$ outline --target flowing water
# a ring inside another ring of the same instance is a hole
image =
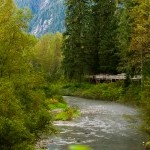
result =
[[[67,146],[73,144],[83,144],[88,145],[94,150],[144,150],[143,141],[146,141],[146,136],[141,132],[139,130],[140,121],[138,117],[138,111],[134,108],[123,105],[118,104],[111,102],[102,101],[94,100],[90,100],[81,98],[65,96],[66,101],[73,106],[78,106],[81,112],[81,116],[71,121],[62,122],[62,121],[55,122],[55,124],[60,130],[60,136],[54,137],[48,140],[52,141],[48,144],[48,150],[67,150]]]

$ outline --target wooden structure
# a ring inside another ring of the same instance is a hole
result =
[[[95,82],[96,83],[106,81],[110,82],[114,82],[120,80],[125,80],[126,78],[126,74],[124,73],[115,75],[105,74],[101,74],[95,75],[91,75],[86,78],[88,78],[90,82]],[[139,75],[137,75],[133,77],[132,76],[131,80],[136,80],[137,81],[141,80],[141,76]]]

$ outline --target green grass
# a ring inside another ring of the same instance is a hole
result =
[[[56,115],[54,119],[54,120],[58,120],[69,121],[76,117],[80,115],[79,110],[77,108],[73,108],[69,107],[65,109],[61,112],[57,114]]]
[[[77,84],[73,84],[75,83],[71,84],[70,84],[63,86],[61,90],[63,95],[78,96],[88,98],[95,99],[108,100],[115,101],[120,99],[122,95],[123,90],[122,86],[119,85],[115,83],[111,83],[107,84],[109,83],[98,84],[96,85],[87,83]]]
[[[56,97],[52,97],[54,98],[50,98],[46,100],[45,104],[47,108],[47,109],[52,110],[61,108],[64,109],[68,107],[68,105],[61,96],[61,99]]]
[[[62,96],[58,95],[57,95],[53,96],[53,97],[46,100],[45,104],[47,108],[47,109],[51,111],[53,115],[53,120],[56,120],[54,121],[59,120],[66,121],[71,120],[76,117],[79,116],[80,113],[79,112],[78,108],[74,107],[70,107],[65,101]]]
[[[92,99],[103,100],[113,101],[134,106],[138,106],[143,109],[143,114],[144,114],[142,118],[143,119],[145,123],[143,126],[143,130],[150,134],[150,97],[150,92],[149,88],[150,82],[148,82],[148,84],[143,91],[142,93],[141,91],[141,87],[139,83],[135,82],[134,82],[127,87],[126,88],[123,82],[121,82],[103,83],[95,84],[91,84],[86,82],[84,83],[69,82],[61,83],[58,82],[50,86],[51,91],[53,95],[60,95],[75,96]],[[73,117],[73,112],[70,110],[66,111],[67,107],[68,108],[64,101],[60,96],[57,96],[53,98],[59,99],[59,103],[51,103],[49,106],[50,109],[54,109],[61,108],[64,110],[54,118],[57,120],[71,120],[71,117]]]

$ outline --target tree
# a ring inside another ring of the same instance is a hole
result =
[[[43,74],[45,78],[48,82],[58,80],[61,76],[62,72],[61,70],[62,54],[61,50],[62,46],[62,35],[61,33],[57,33],[55,34],[48,34],[43,36],[37,43],[34,48],[34,55],[33,62],[35,70],[42,73]]]
[[[150,28],[149,23],[149,1],[142,1],[138,0],[130,1],[124,1],[122,0],[120,6],[120,16],[119,27],[118,31],[120,32],[118,37],[120,45],[120,51],[121,61],[120,65],[121,69],[125,71],[127,75],[132,76],[136,74],[143,74],[143,71],[148,67],[149,57],[149,40],[150,42],[149,35],[149,30]]]
[[[133,54],[132,61],[132,65],[135,66],[135,74],[141,74],[142,78],[142,85],[143,83],[144,75],[149,74],[150,74],[150,73],[147,68],[149,68],[150,60],[150,4],[149,0],[143,0],[145,1],[140,0],[136,0],[134,1],[135,5],[131,10],[130,15],[133,22],[132,27],[133,25],[131,37],[130,50],[131,50]]]
[[[31,50],[36,42],[36,38],[26,33],[28,23],[30,16],[27,10],[18,10],[13,3],[13,0],[6,0],[3,6],[0,10],[0,108],[1,106],[0,115],[0,149],[6,150],[13,149],[17,150],[24,149],[33,149],[35,143],[43,131],[49,129],[50,133],[55,131],[52,125],[51,120],[51,116],[45,107],[45,94],[42,89],[45,85],[45,82],[41,76],[33,70],[31,58]]]
[[[77,2],[76,1],[68,0],[67,3],[66,31],[64,35],[64,42],[63,53],[64,57],[63,64],[65,71],[66,75],[71,78],[75,78],[81,81],[82,76],[89,74],[104,73],[117,73],[117,67],[119,59],[118,53],[117,42],[117,36],[116,32],[117,26],[115,13],[116,9],[116,3],[113,1],[104,1],[92,0],[94,1],[86,0],[81,0]]]
[[[99,72],[102,73],[116,73],[117,71],[117,67],[119,59],[118,54],[117,56],[118,51],[117,44],[117,36],[116,32],[117,26],[117,20],[115,15],[116,9],[116,5],[115,1],[105,0],[94,0],[93,11],[94,18],[95,32],[94,30],[95,37],[95,41],[96,41],[95,45],[98,46],[94,49],[97,49],[98,58],[99,62]]]
[[[119,52],[120,60],[118,68],[119,71],[126,73],[125,87],[129,85],[131,81],[130,80],[131,76],[133,76],[134,72],[134,68],[131,64],[132,56],[132,52],[130,50],[131,37],[132,29],[132,20],[130,16],[130,11],[134,4],[133,5],[133,1],[127,0],[120,0],[118,4],[117,14],[118,22],[118,30],[117,28],[118,34],[117,36],[118,40],[118,44]]]
[[[88,54],[86,47],[87,48],[86,44],[88,43],[86,38],[87,36],[88,30],[84,30],[90,25],[88,25],[87,18],[88,12],[90,11],[89,6],[89,0],[83,1],[85,0],[78,0],[80,1],[74,0],[67,0],[66,5],[67,5],[66,20],[66,31],[64,34],[63,57],[64,56],[63,62],[63,66],[65,71],[65,75],[72,79],[72,78],[77,79],[81,81],[82,76],[86,74],[88,69],[87,62],[87,57],[86,57]],[[89,37],[88,40],[89,42]]]
[[[23,71],[23,70],[27,70],[25,68],[27,63],[24,61],[23,52],[25,55],[28,48],[29,48],[28,43],[32,44],[33,40],[32,36],[27,35],[24,31],[25,31],[27,26],[27,22],[29,21],[30,16],[28,11],[26,10],[21,11],[16,8],[11,0],[6,0],[6,2],[3,8],[5,10],[0,12],[0,16],[4,16],[5,17],[0,17],[0,61],[0,76],[3,77],[16,75]]]

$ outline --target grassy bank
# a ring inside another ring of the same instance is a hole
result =
[[[62,83],[64,82],[62,82],[55,84],[51,85],[51,93],[55,95],[60,95],[75,96],[92,99],[103,100],[114,101],[116,102],[138,107],[143,111],[142,114],[142,118],[144,122],[142,129],[150,135],[150,104],[149,85],[144,88],[142,92],[141,93],[141,88],[140,84],[135,82],[126,87],[123,82],[102,83],[98,84],[92,84],[85,82],[84,83],[68,82]],[[62,116],[66,116],[63,114],[59,115]],[[60,118],[64,118],[66,117],[62,117]]]
[[[71,120],[76,117],[80,114],[78,108],[72,107],[69,106],[65,101],[62,96],[57,96],[59,95],[52,97],[54,98],[47,99],[46,104],[47,109],[51,111],[50,112],[54,115],[51,116],[53,116],[53,120],[56,121],[58,120],[67,121]]]
[[[123,82],[113,82],[111,83],[102,83],[98,84],[82,83],[71,83],[63,85],[59,90],[58,90],[60,94],[65,95],[73,96],[77,96],[85,98],[96,99],[112,101],[116,101],[122,103],[130,104],[135,105],[140,105],[141,101],[140,103],[141,96],[140,87],[139,85],[135,83],[131,85],[128,87],[124,87],[124,86]]]
[[[127,87],[126,88],[123,82],[102,83],[98,84],[82,83],[70,82],[71,83],[59,84],[55,84],[51,85],[53,90],[53,93],[62,95],[75,96],[92,99],[113,101],[129,105],[133,106],[137,106],[142,110],[144,115],[142,117],[145,123],[143,125],[143,130],[150,134],[150,113],[149,94],[149,90],[146,90],[145,88],[144,92],[141,92],[141,88],[140,84],[135,82],[131,84]]]
[[[53,83],[48,86],[45,90],[47,97],[47,99],[45,104],[47,108],[50,112],[52,112],[53,119],[54,121],[59,120],[66,121],[71,120],[76,117],[80,115],[78,108],[72,107],[69,106],[66,102],[62,96],[64,95],[60,92],[60,90],[63,86],[65,84],[61,84],[60,82],[56,83]]]

